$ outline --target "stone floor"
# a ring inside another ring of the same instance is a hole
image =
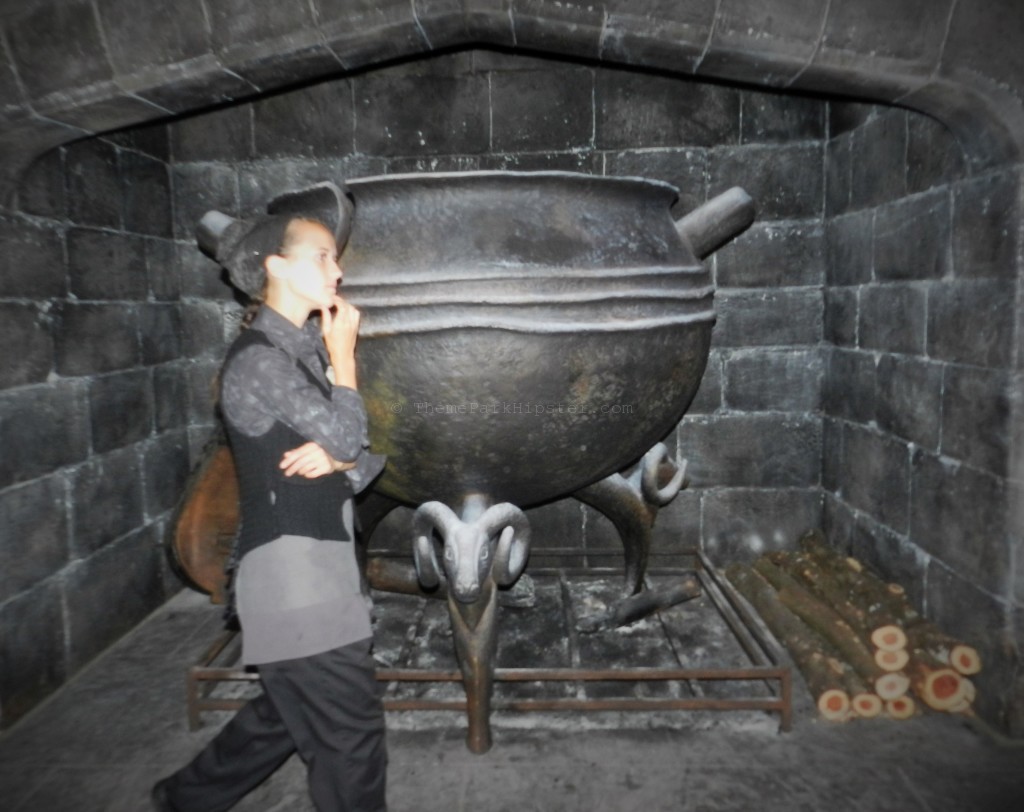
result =
[[[493,749],[480,757],[465,749],[463,716],[447,712],[389,712],[389,805],[392,812],[568,810],[725,811],[1014,812],[1024,809],[1024,749],[998,744],[951,716],[925,715],[906,722],[863,720],[837,725],[817,721],[798,679],[795,723],[791,732],[779,733],[777,715],[756,711],[665,711],[657,713],[495,712]],[[49,700],[0,737],[0,808],[7,812],[140,812],[148,809],[148,786],[195,754],[229,716],[226,712],[206,712],[200,730],[190,733],[185,716],[184,671],[221,632],[220,611],[200,595],[186,590],[165,605]],[[572,620],[600,608],[614,590],[592,578],[537,578],[537,605],[529,610],[502,607],[499,666],[622,665],[730,666],[744,664],[743,654],[705,598],[686,603],[625,629],[582,635]],[[443,668],[455,666],[443,603],[404,596],[378,596],[376,615],[377,655],[383,664]],[[308,812],[303,765],[295,757],[235,808],[241,812]],[[547,683],[501,688],[501,695],[581,695],[582,686]],[[698,685],[631,686],[631,696],[686,696],[701,690]],[[389,687],[390,695],[456,696],[459,686]],[[754,692],[754,685],[725,685],[704,692]],[[590,686],[591,695],[605,695],[613,689],[604,683]]]

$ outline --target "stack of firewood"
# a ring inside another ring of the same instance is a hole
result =
[[[900,720],[917,713],[916,696],[926,707],[945,712],[970,713],[975,689],[968,676],[981,670],[981,660],[976,650],[942,632],[913,609],[901,586],[883,582],[854,559],[842,556],[828,545],[820,531],[811,531],[800,538],[798,551],[767,553],[750,566],[735,564],[725,570],[731,582],[756,609],[776,637],[784,644],[804,677],[823,717],[835,721],[884,715]]]

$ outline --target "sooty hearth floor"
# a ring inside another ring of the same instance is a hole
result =
[[[479,757],[465,749],[463,715],[444,711],[389,712],[389,807],[393,812],[631,810],[650,812],[820,812],[1009,812],[1024,809],[1024,749],[1000,745],[951,716],[926,715],[906,722],[863,720],[838,725],[817,721],[801,680],[796,679],[794,729],[779,733],[779,715],[762,711],[556,712],[495,712],[493,750]],[[221,632],[220,609],[188,589],[176,596],[49,700],[0,737],[0,807],[7,812],[146,812],[150,785],[195,754],[230,714],[205,711],[203,728],[191,733],[186,722],[184,672]],[[626,628],[589,635],[577,632],[574,618],[597,611],[614,592],[616,584],[591,577],[537,577],[534,608],[501,607],[498,667],[736,667],[749,662],[705,596]],[[376,619],[377,657],[383,666],[447,669],[456,667],[444,603],[407,596],[377,596]],[[309,812],[302,763],[295,757],[235,808],[241,812]],[[615,688],[608,684],[499,684],[495,698],[608,697]],[[684,697],[695,691],[720,696],[755,693],[761,684],[628,684],[625,696]],[[391,697],[458,698],[460,686],[402,684],[389,687]],[[219,695],[244,694],[251,686],[218,688]]]

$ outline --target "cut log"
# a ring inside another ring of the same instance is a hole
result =
[[[846,584],[824,568],[811,556],[805,553],[771,556],[769,560],[794,577],[798,582],[827,603],[853,628],[865,638],[870,628],[864,609],[850,600],[850,592]]]
[[[945,633],[929,622],[923,621],[906,627],[909,648],[927,651],[940,662],[953,668],[965,676],[973,675],[981,671],[982,661],[976,649]]]
[[[883,709],[883,703],[880,697],[872,693],[865,692],[856,695],[852,698],[851,703],[852,709],[856,716],[863,718],[873,718],[879,716]]]
[[[948,711],[962,702],[967,690],[964,686],[964,678],[957,672],[951,668],[934,663],[933,659],[925,652],[913,651],[907,670],[915,693],[927,706],[935,710]]]
[[[874,655],[874,658],[879,667],[888,672],[895,672],[903,670],[909,661],[909,655],[905,649],[901,649],[893,651],[889,651],[882,649],[877,649]]]
[[[885,702],[885,712],[887,716],[893,719],[900,720],[908,719],[916,714],[917,710],[916,702],[909,696],[902,696]]]
[[[822,716],[833,721],[842,721],[849,717],[851,694],[865,692],[864,683],[850,667],[832,654],[832,648],[795,615],[782,604],[775,589],[751,568],[740,564],[732,564],[726,570],[726,575],[739,591],[757,611],[768,627],[786,648],[805,680]]]
[[[878,648],[882,650],[892,652],[901,650],[906,648],[908,641],[906,633],[899,626],[892,624],[886,624],[873,630],[870,635],[871,642]]]
[[[700,583],[694,575],[688,575],[675,582],[655,589],[645,589],[638,593],[614,603],[601,612],[580,619],[577,624],[577,629],[585,634],[631,624],[657,611],[669,608],[681,602],[699,597],[702,593]]]
[[[864,679],[875,688],[875,692],[884,699],[890,699],[898,695],[902,675],[886,672],[878,666],[866,644],[842,617],[827,605],[801,586],[790,576],[769,560],[762,558],[755,563],[755,570],[775,587],[781,603],[834,646],[846,662]]]

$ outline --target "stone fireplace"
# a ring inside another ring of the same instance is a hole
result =
[[[507,0],[270,3],[200,0],[178,3],[173,21],[141,13],[130,0],[36,0],[0,10],[0,246],[0,330],[7,352],[0,379],[0,722],[11,724],[182,586],[165,564],[162,544],[185,481],[214,425],[211,383],[242,311],[216,267],[196,250],[193,226],[208,208],[248,217],[279,192],[320,180],[408,172],[490,169],[550,169],[662,179],[680,187],[679,215],[734,184],[747,188],[759,207],[753,228],[713,258],[718,316],[708,368],[691,411],[666,442],[690,464],[691,487],[660,513],[652,552],[656,562],[675,563],[684,549],[700,544],[717,563],[792,545],[801,530],[820,525],[832,543],[904,586],[929,616],[982,651],[978,709],[989,722],[1017,736],[1024,734],[1024,567],[1020,520],[1021,158],[1024,13],[1012,2],[798,0],[565,3]],[[612,525],[590,508],[566,499],[528,511],[535,535],[531,563],[602,567],[622,562]],[[408,554],[407,512],[398,511],[376,531],[371,548]]]

